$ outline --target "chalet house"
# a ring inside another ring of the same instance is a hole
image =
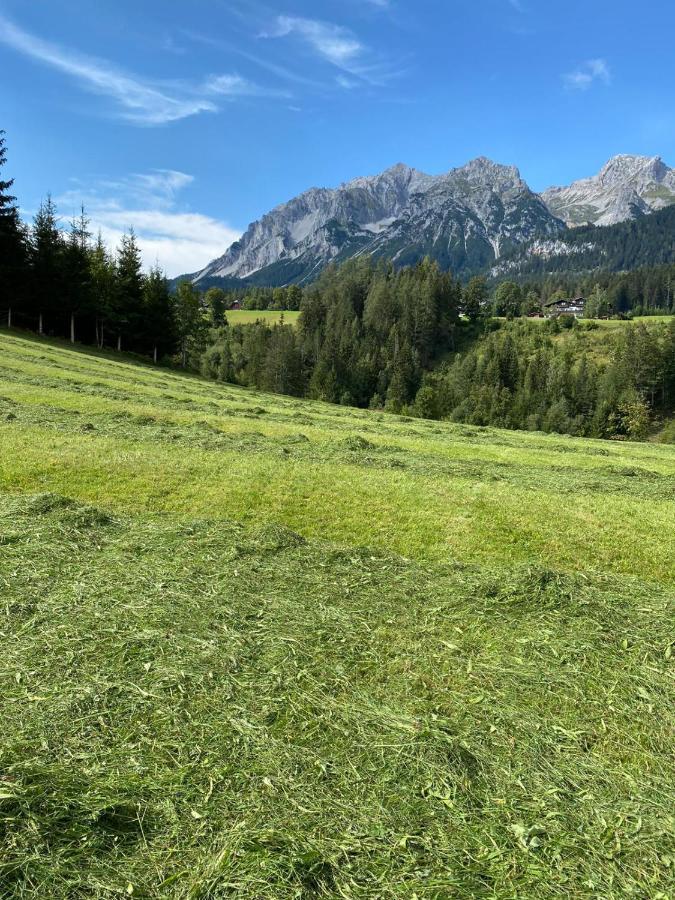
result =
[[[544,316],[547,318],[556,318],[563,315],[570,315],[579,318],[583,316],[585,304],[585,298],[579,297],[574,299],[568,299],[552,301],[543,305]]]
[[[234,299],[230,307],[231,310],[237,310],[241,309],[241,301],[238,299]]]

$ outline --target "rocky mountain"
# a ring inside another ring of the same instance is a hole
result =
[[[572,226],[591,224],[602,226],[615,224],[647,214],[675,203],[675,171],[667,166],[660,157],[649,157],[620,155],[612,158],[596,176],[577,181],[567,187],[550,188],[541,195],[551,213]]]
[[[243,237],[193,278],[206,284],[215,278],[256,280],[268,284],[311,281],[326,264],[364,254],[389,258],[399,265],[413,263],[429,254],[443,266],[461,274],[488,268],[504,251],[536,237],[554,238],[564,230],[564,225],[528,187],[515,167],[501,165],[480,157],[466,165],[434,177],[400,164],[377,176],[358,178],[335,189],[312,189],[278,207],[250,226]]]
[[[327,264],[362,255],[392,259],[396,265],[412,264],[427,255],[461,276],[530,266],[534,257],[542,265],[554,257],[592,258],[593,234],[584,235],[582,243],[571,239],[567,227],[608,226],[638,219],[675,203],[675,173],[660,158],[623,155],[611,158],[598,175],[535,195],[514,167],[501,165],[482,157],[435,177],[400,164],[376,176],[357,178],[334,189],[314,188],[283,204],[250,225],[243,237],[198,274],[189,277],[204,287],[217,282],[231,286],[244,280],[271,286],[312,281]],[[627,256],[623,267],[632,266]]]

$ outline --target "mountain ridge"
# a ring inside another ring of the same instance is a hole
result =
[[[399,162],[378,174],[358,177],[331,188],[313,187],[279,205],[249,225],[242,237],[200,271],[188,277],[198,284],[236,281],[272,284],[303,283],[313,280],[326,265],[362,255],[390,259],[397,265],[411,264],[428,255],[461,276],[490,270],[499,260],[536,241],[554,242],[563,236],[567,227],[584,224],[609,225],[647,215],[675,203],[675,172],[658,157],[645,157],[623,154],[611,158],[597,175],[539,193],[532,191],[515,166],[502,164],[481,156],[439,175],[430,175]]]

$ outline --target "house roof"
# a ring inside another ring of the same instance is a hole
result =
[[[548,303],[543,304],[544,308],[545,308],[562,304],[569,305],[582,305],[586,303],[585,298],[581,297],[576,298],[562,299],[546,302]]]

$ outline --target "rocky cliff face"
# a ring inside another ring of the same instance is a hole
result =
[[[195,277],[196,282],[208,277],[265,278],[270,284],[309,280],[330,261],[342,260],[365,253],[390,258],[400,264],[412,263],[428,254],[457,272],[484,267],[498,259],[503,249],[536,237],[556,237],[564,227],[522,180],[517,169],[480,158],[440,176],[430,176],[400,164],[376,176],[356,179],[335,189],[313,189],[280,206],[250,226],[242,238]]]
[[[572,226],[589,224],[610,225],[641,216],[675,203],[675,171],[666,166],[660,157],[648,157],[621,155],[612,158],[596,176],[575,182],[567,187],[556,187],[543,192],[542,197],[551,213]]]
[[[487,271],[512,251],[533,241],[556,242],[568,225],[611,225],[649,213],[675,203],[675,173],[661,159],[626,155],[612,158],[596,176],[538,194],[532,192],[515,167],[497,164],[483,157],[436,177],[399,164],[376,176],[358,178],[335,189],[314,188],[271,211],[249,227],[243,237],[193,278],[197,282],[210,278],[251,278],[270,285],[310,281],[328,264],[365,254],[392,259],[398,265],[413,264],[427,254],[459,275]]]

